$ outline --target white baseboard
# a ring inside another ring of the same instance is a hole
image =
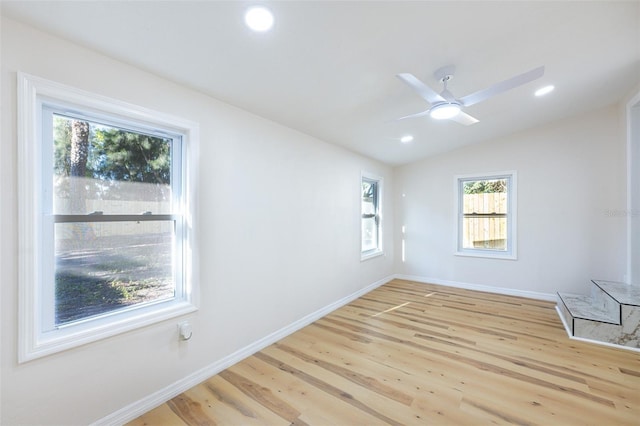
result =
[[[635,352],[640,353],[640,348],[631,347],[612,343],[595,340],[586,338],[578,337],[569,335],[569,339],[574,340],[581,341],[586,343],[595,344],[608,347],[619,349],[627,350]]]
[[[323,317],[363,295],[392,280],[396,277],[392,275],[371,284],[308,315],[283,328],[272,333],[209,365],[160,390],[125,407],[93,423],[93,426],[121,425],[133,420],[181,393],[191,388],[266,347]]]
[[[557,304],[555,308],[555,309],[560,319],[569,338],[572,338],[571,331],[569,324],[567,324],[566,319]]]
[[[489,286],[479,284],[467,283],[455,281],[444,280],[436,278],[399,274],[395,274],[394,278],[424,283],[474,290],[499,294],[523,297],[548,301],[556,301],[556,294],[545,293],[499,287]]]

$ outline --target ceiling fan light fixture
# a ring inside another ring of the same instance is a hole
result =
[[[449,119],[454,117],[460,113],[461,107],[459,103],[455,102],[449,102],[436,105],[430,110],[430,116],[435,119],[440,120],[445,119]]]

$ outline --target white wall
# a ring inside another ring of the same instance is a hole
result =
[[[2,19],[2,142],[0,194],[1,204],[1,339],[2,395],[0,424],[85,424],[97,420],[213,364],[312,313],[393,274],[393,210],[390,196],[383,199],[386,256],[360,262],[359,186],[362,169],[384,177],[388,190],[394,185],[390,168],[248,113],[96,53],[39,32],[14,21]],[[17,364],[17,292],[18,262],[16,154],[16,74],[18,70],[86,90],[199,122],[201,159],[198,194],[199,216],[199,241],[200,311],[188,317],[194,326],[193,338],[188,342],[178,342],[176,321],[169,321],[22,364]]]
[[[619,107],[614,106],[581,116],[563,120],[542,128],[534,129],[488,143],[465,148],[396,169],[396,231],[405,226],[405,262],[400,255],[402,234],[396,233],[396,272],[436,282],[468,285],[498,287],[518,292],[550,294],[560,291],[588,293],[590,279],[622,280],[626,271],[626,185],[625,138]],[[454,175],[517,170],[518,228],[518,257],[516,261],[455,256],[455,214]]]

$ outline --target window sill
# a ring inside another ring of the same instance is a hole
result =
[[[510,253],[499,253],[483,250],[478,250],[474,251],[456,251],[453,255],[464,257],[474,257],[494,259],[505,260],[517,260],[517,255]]]
[[[125,310],[93,319],[83,321],[73,324],[60,327],[53,331],[35,333],[28,329],[21,330],[25,335],[19,351],[19,364],[35,359],[63,351],[120,334],[184,315],[195,312],[199,309],[192,301],[178,300],[155,303],[145,307],[134,308],[129,311]]]
[[[370,250],[372,251],[363,252],[361,255],[361,261],[363,261],[371,259],[380,256],[384,255],[384,251],[382,250]]]

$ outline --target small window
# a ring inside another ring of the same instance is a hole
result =
[[[21,362],[195,310],[192,270],[189,253],[193,251],[192,231],[188,227],[190,189],[187,185],[193,162],[196,139],[196,125],[33,77],[20,74],[22,93],[19,111],[22,115],[20,169],[23,185],[20,202],[24,214],[21,223],[21,243],[28,249],[23,252],[20,286],[21,292]]]
[[[362,259],[370,258],[377,255],[382,254],[381,210],[381,195],[382,179],[369,175],[363,175],[361,181],[361,249]]]
[[[457,208],[457,254],[464,255],[487,257],[496,257],[512,259],[516,259],[515,232],[516,228],[515,223],[515,172],[510,172],[483,176],[474,176],[456,177]]]

